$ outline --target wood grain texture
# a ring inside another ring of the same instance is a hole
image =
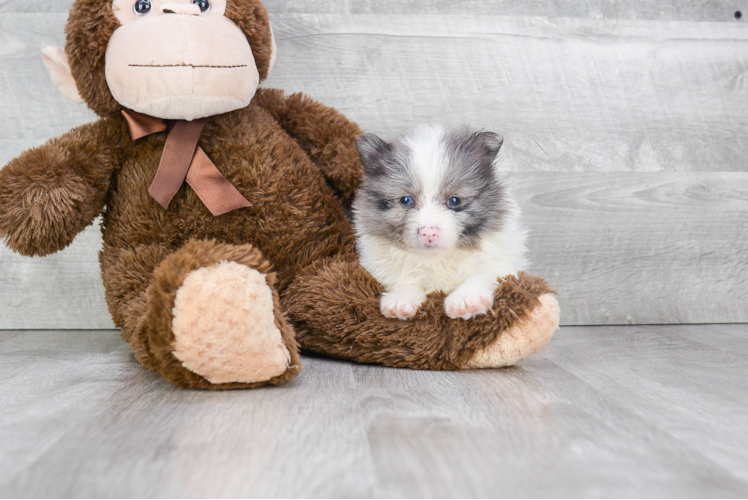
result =
[[[530,231],[531,272],[546,277],[560,294],[563,324],[614,324],[748,322],[748,213],[748,173],[528,173],[510,172],[506,177],[524,211],[524,220]],[[4,328],[111,328],[97,266],[96,250],[101,244],[96,228],[89,228],[67,251],[42,259],[26,259],[0,247],[0,282],[6,284],[0,291],[0,322]]]
[[[68,12],[74,0],[0,0],[0,12],[21,13],[25,13]]]
[[[68,13],[23,14],[11,13],[0,15],[0,105],[0,165],[4,165],[26,149],[40,145],[50,139],[66,132],[71,128],[95,120],[95,116],[86,106],[76,104],[62,96],[52,83],[42,62],[41,51],[45,45],[64,45],[64,27]]]
[[[716,2],[712,0],[663,1],[657,0],[645,0],[636,2],[628,0],[493,0],[489,1],[477,0],[301,0],[294,1],[281,0],[264,0],[266,5],[271,13],[321,13],[336,14],[345,13],[368,14],[457,14],[519,16],[559,17],[655,20],[680,21],[736,21],[733,13],[741,8],[745,11],[748,7],[744,2]]]
[[[665,1],[657,0],[632,1],[626,0],[495,0],[487,1],[473,0],[375,0],[265,0],[264,4],[271,14],[297,13],[316,13],[339,14],[346,13],[371,14],[457,14],[591,18],[696,21],[737,21],[734,16],[736,9],[748,10],[748,5],[741,2],[716,2],[712,0]],[[0,12],[67,12],[73,0],[0,0]]]
[[[469,123],[502,132],[506,138],[500,164],[514,185],[531,232],[532,272],[546,276],[561,295],[563,324],[748,322],[746,238],[748,94],[748,27],[740,23],[659,22],[487,16],[275,14],[274,21],[280,58],[268,85],[307,93],[341,110],[368,130],[392,136],[419,122]],[[65,12],[9,14],[0,16],[0,164],[94,116],[86,108],[66,101],[49,82],[38,54],[43,45],[62,43]],[[90,228],[67,251],[48,259],[25,260],[0,247],[0,328],[108,328],[112,326],[103,302],[96,253],[101,244],[97,228]]]
[[[309,94],[331,104],[360,123],[365,130],[392,136],[422,122],[469,123],[503,133],[506,137],[503,163],[514,170],[578,171],[745,171],[748,141],[743,140],[748,122],[748,81],[745,76],[748,65],[748,24],[690,23],[521,18],[490,16],[291,15],[274,17],[279,40],[279,61],[268,85]]]
[[[748,24],[691,23],[520,18],[491,16],[279,15],[273,20],[279,45],[279,62],[267,85],[307,93],[343,111],[369,131],[393,135],[421,122],[470,123],[505,133],[505,163],[516,170],[573,171],[744,171],[748,148],[744,135],[748,122],[748,81],[745,77],[748,60]],[[38,54],[43,45],[62,42],[64,14],[10,14],[0,19],[2,74],[6,89],[0,97],[0,109],[7,110],[0,125],[4,131],[0,162],[6,162],[24,148],[67,129],[64,125],[85,122],[93,116],[84,107],[66,103],[49,82]]]
[[[748,322],[748,173],[549,173],[511,173],[509,177],[530,230],[531,271],[547,278],[560,294],[562,325]]]
[[[388,369],[306,357],[300,378],[282,387],[229,393],[181,392],[138,366],[114,332],[2,332],[0,342],[0,497],[651,497],[744,497],[748,492],[748,426],[743,417],[748,410],[747,365],[743,362],[748,353],[748,325],[563,328],[541,354],[511,369],[450,373],[433,373]]]
[[[98,253],[102,246],[99,228],[95,225],[87,229],[77,237],[72,245],[64,251],[44,258],[28,258],[13,253],[6,246],[0,246],[0,329],[41,329],[54,327],[60,329],[106,329],[114,327],[104,299],[104,289],[98,265]]]

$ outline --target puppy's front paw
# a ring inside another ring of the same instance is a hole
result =
[[[445,300],[445,311],[448,317],[455,319],[460,318],[467,320],[477,316],[486,314],[493,305],[493,290],[479,289],[471,287],[459,288],[449,295]]]
[[[380,306],[381,311],[384,316],[389,318],[405,320],[409,320],[413,318],[419,310],[421,305],[426,299],[426,295],[422,292],[407,290],[402,290],[389,293],[384,293],[381,299]]]

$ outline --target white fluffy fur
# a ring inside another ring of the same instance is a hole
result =
[[[442,235],[439,248],[426,250],[418,248],[417,227],[410,231],[415,241],[407,242],[411,248],[404,249],[383,238],[364,233],[357,225],[358,248],[362,265],[382,284],[386,292],[382,297],[381,310],[385,316],[407,320],[414,316],[429,292],[443,291],[449,294],[445,302],[445,310],[450,317],[467,319],[487,312],[492,305],[498,278],[517,273],[526,267],[526,231],[520,221],[520,211],[507,189],[505,196],[506,213],[502,231],[482,234],[477,250],[457,248],[459,232],[453,213],[440,202],[429,198],[437,196],[442,177],[448,174],[448,162],[441,140],[444,128],[429,126],[414,130],[406,140],[412,154],[412,165],[423,183],[426,201],[418,208],[417,225],[439,227]]]

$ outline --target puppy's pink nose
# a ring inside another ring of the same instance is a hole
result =
[[[420,244],[424,247],[428,247],[435,246],[438,244],[440,237],[440,232],[439,228],[431,226],[425,226],[420,228],[419,235],[419,240]]]

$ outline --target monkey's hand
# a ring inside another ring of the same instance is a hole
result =
[[[91,124],[75,130],[40,147],[29,150],[0,170],[0,236],[13,251],[28,256],[44,256],[61,250],[68,246],[79,232],[89,225],[102,210],[110,182],[113,162],[109,152],[95,142],[97,124]]]
[[[0,190],[0,234],[11,249],[21,254],[29,256],[46,255],[62,249],[71,243],[80,230],[84,199],[81,183],[76,179],[66,179],[55,182],[35,182],[9,175],[1,175],[0,180],[3,186]]]

